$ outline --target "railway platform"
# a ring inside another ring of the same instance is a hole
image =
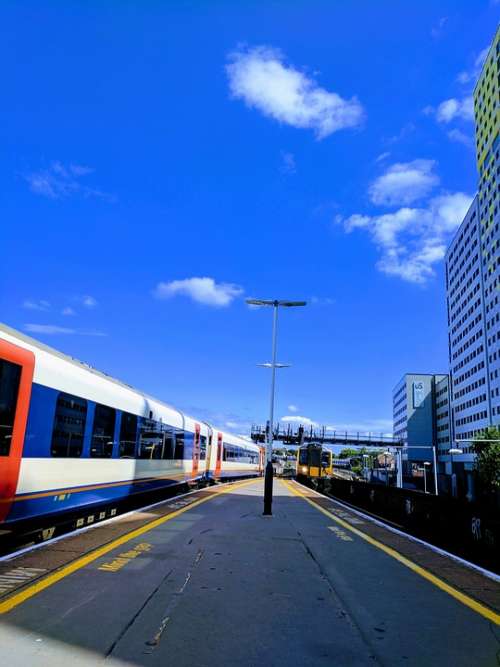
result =
[[[84,665],[275,666],[453,665],[459,667],[498,665],[500,650],[500,580],[386,527],[357,512],[290,481],[275,480],[273,517],[262,517],[262,479],[209,488],[138,511],[0,562],[0,641],[3,663],[11,666],[42,665],[79,667]]]

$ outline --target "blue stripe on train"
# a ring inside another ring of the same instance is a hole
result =
[[[128,483],[123,485],[89,490],[83,489],[59,494],[55,492],[49,496],[26,498],[15,501],[5,523],[34,518],[44,515],[86,508],[91,511],[91,506],[102,503],[118,502],[133,494],[160,490],[170,486],[183,484],[186,480],[163,479],[159,480],[150,480],[143,482]]]

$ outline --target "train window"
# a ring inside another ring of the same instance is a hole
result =
[[[126,412],[122,412],[120,429],[119,444],[119,454],[120,458],[135,458],[137,434],[137,416]]]
[[[199,458],[200,460],[204,460],[206,459],[207,445],[207,440],[206,436],[202,435],[200,437],[200,454]]]
[[[80,457],[83,449],[83,441],[87,411],[87,400],[64,393],[59,393],[57,400],[52,436],[51,451],[52,456],[57,457]]]
[[[139,443],[139,459],[161,459],[163,454],[164,434],[161,429],[161,424],[151,420],[144,420],[144,423],[141,425]]]
[[[309,459],[309,464],[312,466],[316,467],[320,467],[321,463],[321,449],[316,447],[312,447],[310,448]]]
[[[305,447],[305,449],[300,449],[299,452],[299,464],[302,465],[307,465],[308,463],[308,451]]]
[[[8,456],[10,451],[10,445],[12,437],[21,373],[21,366],[4,360],[0,360],[0,456]]]
[[[166,427],[164,434],[164,438],[163,459],[173,459],[175,454],[175,441],[174,432],[171,427]]]
[[[184,431],[180,430],[176,430],[175,435],[175,452],[174,459],[184,459]]]
[[[242,454],[242,449],[234,445],[231,445],[224,443],[223,448],[224,446],[223,453],[223,461],[237,461],[241,458]]]
[[[90,451],[90,456],[97,458],[112,458],[114,441],[113,442],[114,435],[116,412],[114,409],[104,405],[96,404],[94,417]]]

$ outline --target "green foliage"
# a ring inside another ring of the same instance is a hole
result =
[[[500,488],[500,429],[496,427],[489,427],[480,434],[476,436],[473,445],[474,450],[476,454],[475,469],[482,485],[485,491],[494,491]],[[490,442],[495,439],[498,442]]]
[[[351,448],[345,448],[339,452],[338,458],[343,459],[351,458],[355,457],[359,457],[360,453],[359,450]]]

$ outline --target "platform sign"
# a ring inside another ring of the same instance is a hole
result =
[[[425,395],[424,382],[422,381],[413,381],[413,407],[416,409],[422,407],[425,399]]]

